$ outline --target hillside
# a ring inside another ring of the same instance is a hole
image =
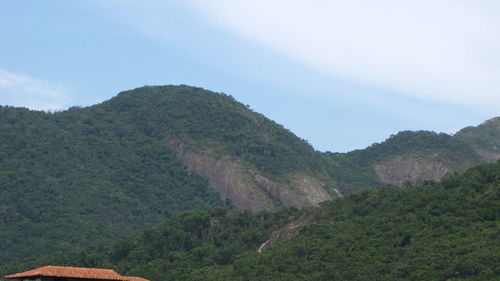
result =
[[[461,130],[454,135],[454,138],[461,140],[470,144],[473,148],[485,161],[492,162],[497,160],[500,156],[500,117],[496,117],[485,121],[477,127],[467,127]]]
[[[156,280],[379,280],[497,280],[500,276],[500,161],[469,169],[463,174],[446,176],[441,182],[428,182],[424,185],[412,186],[402,189],[391,187],[361,190],[339,199],[325,203],[320,206],[301,210],[284,210],[254,214],[247,212],[235,212],[220,208],[209,211],[195,211],[182,214],[159,226],[133,238],[116,243],[112,246],[90,249],[82,252],[36,259],[2,268],[4,274],[47,264],[73,265],[114,268],[127,274],[140,275]],[[287,229],[290,235],[283,235],[260,253],[256,250],[270,238],[280,236],[274,234]]]
[[[0,107],[0,242],[0,264],[31,256],[75,249],[123,238],[163,221],[180,210],[205,209],[222,204],[226,198],[238,208],[255,211],[273,209],[278,206],[308,207],[337,196],[334,184],[322,170],[322,158],[312,147],[279,125],[252,111],[229,96],[186,86],[167,86],[163,87],[145,87],[121,93],[111,100],[86,108],[73,107],[66,111],[51,113],[31,111],[23,108]]]
[[[0,238],[4,243],[0,250],[0,265],[22,258],[61,251],[75,250],[124,238],[164,221],[180,211],[210,208],[229,204],[239,209],[254,212],[273,210],[280,207],[307,208],[352,192],[360,188],[394,184],[398,185],[440,178],[450,172],[462,171],[468,167],[493,159],[498,151],[498,117],[478,127],[467,128],[452,136],[427,132],[402,132],[379,144],[348,153],[321,153],[280,125],[253,111],[225,94],[182,85],[178,86],[145,87],[123,92],[103,103],[83,108],[73,107],[66,111],[50,113],[11,107],[0,107]]]
[[[183,86],[168,86],[164,87],[145,87],[122,93],[115,98],[96,106],[107,114],[128,124],[133,124],[133,128],[155,138],[165,140],[176,153],[177,157],[192,171],[208,179],[211,186],[217,190],[223,199],[228,199],[240,209],[255,211],[272,209],[276,206],[307,207],[332,198],[339,194],[334,182],[326,174],[322,157],[309,144],[278,124],[251,110],[228,95],[215,93],[198,88]]]
[[[188,172],[166,143],[141,133],[128,134],[120,133],[125,127],[88,109],[74,109],[66,113],[50,114],[3,106],[0,110],[0,239],[2,243],[0,250],[0,264],[21,258],[54,252],[74,249],[127,237],[141,230],[163,221],[178,211],[190,209],[204,209],[222,203],[215,192],[208,188],[208,180]]]
[[[330,164],[330,174],[338,183],[341,190],[345,193],[364,187],[391,184],[399,186],[414,183],[421,183],[427,180],[438,180],[448,173],[462,172],[467,168],[481,163],[494,162],[500,157],[500,117],[486,121],[478,127],[467,127],[452,135],[427,131],[403,131],[393,135],[383,142],[374,144],[364,149],[354,151],[347,153],[326,153],[325,157]]]

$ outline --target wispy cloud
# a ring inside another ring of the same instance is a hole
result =
[[[60,110],[66,108],[70,101],[70,97],[64,87],[56,83],[37,79],[24,74],[13,73],[0,67],[0,95],[3,105],[20,106],[38,110]]]
[[[315,70],[332,77],[366,85],[417,98],[457,104],[493,108],[500,106],[500,19],[500,5],[497,1],[487,0],[471,1],[449,0],[435,1],[431,0],[411,1],[385,0],[379,1],[357,0],[344,1],[328,0],[256,0],[250,1],[228,0],[190,0],[193,7],[218,26],[299,62]]]

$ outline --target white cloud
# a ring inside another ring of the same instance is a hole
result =
[[[0,69],[0,101],[2,105],[20,106],[38,110],[60,110],[66,108],[70,102],[70,98],[67,92],[62,86],[55,83],[36,79],[26,75],[13,73],[1,68]]]
[[[359,0],[340,1],[332,0],[255,0],[251,1],[227,0],[190,0],[191,5],[216,25],[297,61],[315,70],[332,77],[376,87],[417,98],[457,104],[493,108],[500,106],[500,5],[497,1],[424,0],[416,1],[384,0],[379,1]]]

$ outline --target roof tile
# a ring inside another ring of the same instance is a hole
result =
[[[35,269],[20,273],[6,275],[5,278],[10,279],[20,279],[32,277],[56,277],[79,278],[99,280],[110,280],[125,281],[129,281],[128,277],[122,276],[113,270],[109,269],[86,268],[78,267],[56,266],[52,266],[48,265],[50,266],[45,266]],[[139,280],[132,280],[135,281],[141,281]]]

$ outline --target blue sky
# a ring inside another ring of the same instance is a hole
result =
[[[409,1],[261,0],[248,1],[228,0],[93,0],[67,1],[5,0],[0,2],[0,104],[26,107],[39,110],[62,109],[75,105],[84,106],[96,104],[112,97],[121,91],[146,85],[187,84],[233,95],[236,99],[281,124],[309,142],[317,149],[342,152],[365,147],[375,142],[380,142],[401,130],[429,130],[452,133],[465,126],[476,125],[500,113],[500,5],[498,1],[463,1],[457,0],[427,1]]]

